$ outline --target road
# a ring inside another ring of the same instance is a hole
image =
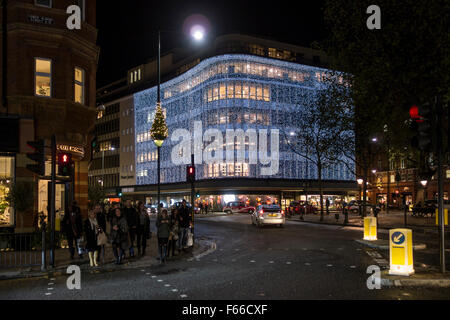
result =
[[[197,259],[185,257],[171,261],[165,265],[110,272],[83,272],[81,280],[81,290],[68,290],[66,284],[67,276],[48,278],[0,281],[0,299],[31,299],[54,300],[101,299],[138,300],[142,299],[187,300],[266,300],[329,299],[449,299],[450,289],[398,288],[383,288],[379,290],[371,290],[367,289],[367,267],[376,264],[369,251],[353,240],[361,238],[361,231],[356,229],[303,223],[288,221],[284,228],[268,227],[260,229],[251,225],[250,217],[246,215],[227,216],[196,219],[196,236],[214,241],[216,249],[212,252]]]

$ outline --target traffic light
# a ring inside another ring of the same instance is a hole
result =
[[[198,190],[196,193],[196,198],[200,198],[200,193]]]
[[[187,172],[186,181],[190,183],[194,183],[195,181],[195,166],[188,166],[187,168]]]
[[[423,151],[431,152],[433,145],[433,129],[432,112],[431,107],[427,102],[426,104],[420,105],[417,104],[410,107],[410,117],[412,121],[411,124],[411,128],[413,135],[411,140],[411,144],[413,148],[419,149]]]
[[[72,172],[72,155],[68,153],[59,153],[58,156],[58,175],[61,176],[71,176]]]
[[[36,162],[38,164],[26,165],[27,169],[40,176],[44,176],[45,174],[45,164],[46,160],[45,153],[45,141],[43,140],[39,140],[37,141],[29,141],[28,140],[27,145],[33,149],[35,151],[32,153],[27,153],[27,158]]]
[[[116,188],[116,194],[117,194],[119,198],[121,198],[123,194],[122,193],[122,189],[120,188]]]

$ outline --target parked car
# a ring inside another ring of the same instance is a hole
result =
[[[245,213],[252,214],[256,209],[255,207],[246,205],[244,202],[236,201],[235,202],[231,202],[227,203],[223,210],[226,213],[230,213],[228,214],[235,213]]]
[[[295,201],[291,202],[289,207],[287,208],[290,215],[299,214],[316,214],[317,210],[317,208],[309,203],[308,203],[304,201]]]
[[[418,217],[428,216],[433,217],[435,213],[438,206],[437,200],[426,200],[423,206],[420,202],[413,206],[412,209],[412,216],[420,216]],[[450,201],[448,200],[444,200],[444,209],[450,209]]]
[[[261,227],[265,225],[276,225],[279,227],[283,227],[285,223],[285,213],[280,206],[276,205],[261,205],[256,208],[256,211],[252,213],[251,217],[252,221],[252,224]]]
[[[359,200],[352,200],[347,204],[346,209],[350,212],[357,214],[359,213],[360,207],[361,205],[362,207],[362,202]],[[369,207],[369,204],[367,204],[367,207]]]

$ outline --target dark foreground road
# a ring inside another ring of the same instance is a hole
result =
[[[239,215],[210,218],[196,219],[197,237],[203,237],[215,242],[217,250],[196,259],[169,261],[166,265],[105,273],[95,273],[83,272],[81,282],[82,290],[68,290],[66,286],[67,276],[45,279],[36,279],[5,281],[0,282],[0,299],[121,299],[151,299],[222,300],[247,299],[251,300],[330,299],[450,299],[450,289],[396,288],[383,288],[379,290],[368,290],[367,285],[367,267],[376,263],[366,250],[353,240],[361,238],[361,231],[350,228],[345,228],[288,222],[284,228],[270,227],[259,229],[251,225],[249,216]]]

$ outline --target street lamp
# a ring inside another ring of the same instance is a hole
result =
[[[153,124],[151,130],[151,136],[157,148],[157,196],[158,200],[157,204],[158,212],[159,214],[161,200],[160,183],[160,165],[161,167],[160,152],[161,148],[165,140],[168,136],[168,130],[167,126],[165,122],[165,117],[162,110],[161,103],[161,30],[158,30],[158,43],[157,66],[157,99],[155,116]],[[191,36],[197,41],[201,41],[204,37],[206,32],[204,27],[200,25],[195,25],[191,30]]]

